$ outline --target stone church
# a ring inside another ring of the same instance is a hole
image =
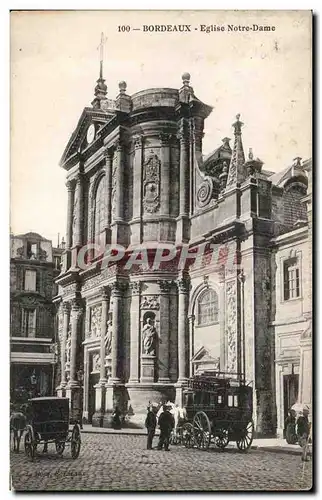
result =
[[[189,376],[211,370],[219,370],[244,379],[253,387],[254,423],[258,435],[276,433],[277,417],[274,313],[276,289],[284,288],[285,300],[299,298],[299,276],[293,267],[294,280],[285,276],[283,285],[273,261],[279,244],[275,238],[299,227],[307,227],[307,209],[303,200],[307,193],[308,175],[299,158],[280,175],[263,169],[263,164],[250,149],[246,159],[243,146],[241,116],[237,115],[233,127],[233,141],[225,136],[221,145],[205,158],[202,151],[204,123],[213,109],[196,97],[187,72],[183,75],[181,89],[153,88],[128,95],[126,82],[119,83],[119,93],[115,100],[107,98],[107,89],[101,69],[91,107],[85,107],[59,163],[66,170],[68,195],[66,245],[61,273],[57,280],[59,292],[54,300],[58,310],[59,366],[57,373],[57,395],[70,397],[72,411],[94,426],[110,426],[113,408],[119,407],[124,417],[124,426],[143,426],[148,401],[172,400],[181,405],[185,383]],[[87,266],[80,265],[86,247],[120,245],[127,256],[136,248],[144,248],[149,261],[143,265],[124,265],[124,260],[115,260],[104,266],[101,257],[91,250],[87,252]],[[160,247],[176,248],[176,257],[158,266],[150,265]],[[187,259],[178,258],[179,252],[186,252]]]

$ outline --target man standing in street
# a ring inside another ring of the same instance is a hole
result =
[[[164,447],[165,451],[169,451],[169,441],[172,429],[174,428],[175,422],[173,415],[169,412],[170,408],[167,404],[163,406],[163,411],[160,416],[158,421],[160,429],[160,436],[158,446],[159,451]]]
[[[148,436],[147,439],[147,449],[150,450],[152,449],[152,444],[155,433],[156,425],[157,423],[156,410],[155,406],[152,405],[148,407],[148,413],[145,422],[145,426],[147,429]]]
[[[308,456],[308,442],[310,434],[310,424],[308,418],[309,412],[309,408],[304,406],[303,411],[303,415],[298,418],[297,423],[297,433],[299,445],[302,447],[302,461],[308,461],[307,454]]]

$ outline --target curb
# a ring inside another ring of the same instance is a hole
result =
[[[273,447],[265,446],[261,446],[253,445],[255,446],[251,446],[251,449],[262,451],[278,453],[282,453],[292,455],[301,455],[303,450],[299,449],[290,449],[285,447],[281,447],[271,446]]]
[[[135,436],[142,436],[146,437],[147,433],[138,429],[137,431],[134,430],[131,432],[106,429],[107,430],[81,430],[81,434],[93,434],[100,435],[98,434],[109,435],[114,435]],[[250,450],[268,451],[266,452],[282,453],[292,455],[301,455],[302,451],[301,449],[290,449],[285,447],[273,446],[264,446],[252,445]],[[159,436],[159,433],[156,433],[155,436]]]

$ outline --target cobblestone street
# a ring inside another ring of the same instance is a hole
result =
[[[54,491],[81,490],[93,491],[98,490],[119,491],[134,490],[166,491],[185,490],[195,491],[214,490],[291,490],[310,489],[312,480],[312,462],[305,463],[304,472],[300,456],[256,450],[250,450],[246,455],[234,449],[227,449],[224,453],[212,448],[205,452],[195,449],[187,449],[181,446],[172,446],[169,453],[156,450],[147,451],[145,436],[83,434],[81,451],[78,459],[72,460],[70,453],[70,448],[66,447],[63,457],[57,457],[53,443],[49,445],[48,455],[41,455],[42,445],[33,463],[24,455],[23,442],[19,455],[11,453],[12,488],[17,491],[56,490]],[[153,446],[157,445],[156,437]]]

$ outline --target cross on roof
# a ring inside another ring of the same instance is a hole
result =
[[[103,32],[101,34],[101,40],[99,46],[97,47],[97,51],[99,48],[100,52],[100,78],[103,78],[103,67],[104,49],[104,45],[106,44],[107,38],[107,36],[106,38]]]

